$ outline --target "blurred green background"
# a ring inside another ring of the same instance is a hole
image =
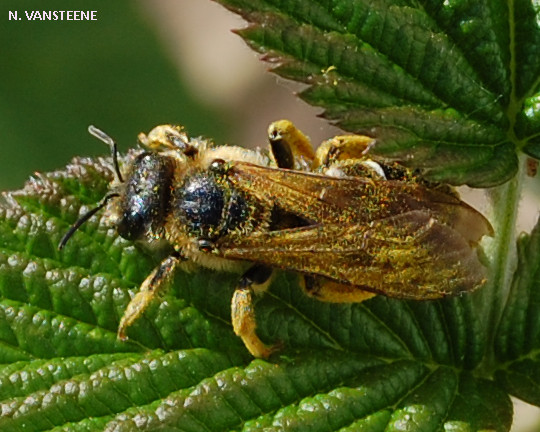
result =
[[[1,142],[0,189],[20,188],[27,177],[36,170],[45,171],[62,167],[75,155],[90,155],[107,154],[107,149],[87,133],[88,124],[95,124],[116,138],[123,150],[135,143],[138,132],[148,130],[156,124],[173,122],[185,124],[193,134],[206,134],[223,140],[227,123],[226,114],[200,102],[180,79],[175,67],[162,47],[151,22],[145,19],[137,2],[124,0],[106,1],[57,0],[43,1],[10,1],[2,0],[0,38],[2,42],[0,68],[0,136]],[[23,11],[44,10],[97,10],[97,21],[28,21]],[[19,12],[20,21],[8,21],[9,10]]]
[[[108,149],[87,133],[88,124],[94,124],[116,139],[122,152],[136,144],[137,134],[163,123],[184,124],[191,135],[212,137],[218,142],[233,142],[243,145],[264,146],[267,123],[282,117],[291,118],[318,140],[330,135],[324,122],[316,120],[316,110],[295,99],[289,85],[276,85],[276,79],[266,72],[266,68],[230,29],[245,25],[239,18],[209,0],[47,0],[1,0],[0,5],[0,140],[0,190],[20,188],[32,173],[62,168],[76,155],[106,155]],[[24,12],[42,10],[97,10],[97,21],[28,21]],[[9,11],[18,11],[19,21],[9,20]]]

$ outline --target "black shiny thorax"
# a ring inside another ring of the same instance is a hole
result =
[[[153,152],[143,152],[136,157],[132,164],[130,172],[124,185],[124,190],[119,204],[120,216],[117,227],[119,235],[129,240],[139,239],[149,234],[156,234],[163,228],[170,205],[172,184],[174,175],[175,162],[173,158],[165,155]]]
[[[185,177],[182,184],[174,190],[173,205],[173,216],[185,229],[188,235],[201,239],[215,240],[237,230],[251,230],[252,220],[258,206],[254,203],[248,201],[242,193],[238,191],[228,182],[226,175],[221,175],[208,170],[191,173]],[[245,226],[251,223],[250,227]]]

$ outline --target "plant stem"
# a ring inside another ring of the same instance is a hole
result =
[[[516,223],[523,180],[525,159],[521,157],[517,175],[510,181],[491,190],[490,195],[492,214],[492,222],[495,233],[494,237],[485,248],[486,254],[490,259],[489,280],[486,289],[489,300],[489,316],[487,321],[488,351],[484,366],[490,370],[494,363],[493,350],[496,333],[509,293],[513,276],[517,265],[516,233]]]

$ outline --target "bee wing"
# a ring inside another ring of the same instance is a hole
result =
[[[492,228],[489,222],[477,211],[454,196],[411,182],[376,180],[357,177],[348,177],[340,178],[299,171],[259,166],[243,162],[234,162],[227,175],[234,185],[247,193],[274,202],[277,206],[292,212],[314,224],[337,225],[365,224],[398,215],[416,211],[424,212],[442,224],[446,224],[461,235],[466,241],[472,244],[477,243],[483,236],[492,234]]]
[[[274,203],[278,206],[303,218],[310,225],[298,228],[255,233],[245,237],[218,241],[216,245],[224,258],[256,261],[282,268],[317,275],[362,289],[400,298],[422,299],[435,298],[470,290],[482,283],[485,278],[485,269],[478,258],[475,246],[483,235],[492,234],[491,225],[481,214],[454,196],[412,182],[378,181],[357,177],[339,178],[297,171],[263,167],[241,162],[234,162],[227,175],[236,188]]]
[[[447,225],[439,222],[423,211],[413,211],[380,220],[370,224],[322,225],[258,233],[226,243],[218,243],[218,247],[225,258],[258,261],[281,268],[317,275],[364,290],[404,299],[432,299],[471,290],[482,283],[485,277],[485,269],[479,261],[476,251],[460,233]]]

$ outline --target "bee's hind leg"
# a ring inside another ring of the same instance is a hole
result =
[[[377,294],[363,290],[359,287],[350,285],[343,284],[320,277],[305,275],[303,278],[302,288],[308,296],[315,298],[320,301],[334,303],[360,303],[375,296]]]
[[[233,295],[231,307],[232,323],[235,334],[240,337],[251,354],[255,357],[262,358],[266,358],[272,354],[278,347],[278,345],[271,346],[264,344],[256,334],[256,329],[257,325],[255,315],[253,301],[253,294],[261,294],[267,289],[270,283],[272,274],[272,268],[262,264],[256,264],[247,270],[241,278]]]
[[[323,142],[318,148],[315,155],[314,168],[322,167],[327,168],[336,163],[341,161],[356,160],[370,160],[366,153],[374,143],[374,139],[370,137],[359,135],[343,135],[341,136],[336,136]]]
[[[127,336],[126,331],[144,312],[148,307],[153,299],[158,295],[162,293],[166,287],[178,264],[186,259],[176,253],[169,256],[162,261],[143,282],[139,290],[129,303],[122,317],[118,328],[117,335],[120,340],[126,340]]]
[[[315,154],[310,141],[293,123],[288,120],[281,120],[271,123],[268,129],[268,138],[272,157],[276,165],[280,168],[303,170],[310,170]]]

